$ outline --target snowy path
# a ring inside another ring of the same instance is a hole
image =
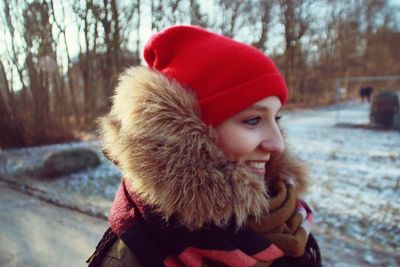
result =
[[[1,225],[0,244],[0,266],[7,267],[20,267],[25,266],[34,267],[59,266],[57,267],[85,266],[85,261],[92,253],[99,239],[99,233],[104,232],[107,227],[107,221],[89,216],[81,213],[53,205],[30,196],[11,189],[4,184],[0,182],[0,219]]]

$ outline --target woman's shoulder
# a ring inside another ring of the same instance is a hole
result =
[[[140,267],[141,265],[135,255],[127,246],[121,239],[117,239],[110,249],[105,255],[100,265],[102,267],[128,267],[132,266],[136,267]]]

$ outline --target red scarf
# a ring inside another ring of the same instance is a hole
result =
[[[283,243],[276,239],[276,244],[268,238],[268,234],[279,234],[288,238],[288,233],[275,229],[266,231],[256,228],[268,220],[267,216],[262,219],[261,224],[254,224],[237,229],[233,223],[224,228],[208,225],[199,230],[191,231],[181,225],[172,217],[167,223],[160,215],[155,213],[152,208],[142,204],[134,193],[128,192],[126,182],[123,180],[116,195],[110,215],[110,223],[112,231],[121,238],[144,266],[205,266],[223,264],[229,266],[270,266],[274,260],[288,258],[284,256],[293,254],[291,249],[287,249]],[[290,218],[297,218],[297,213],[305,217],[296,232],[309,232],[304,230],[304,226],[312,222],[312,215],[310,209],[303,203],[295,199]],[[283,201],[285,205],[291,206],[293,195],[287,194],[287,201]],[[302,249],[302,253],[307,250],[305,242]],[[277,194],[278,199],[283,194]],[[274,216],[273,212],[268,216]]]

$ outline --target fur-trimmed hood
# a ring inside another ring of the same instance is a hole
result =
[[[112,100],[113,104],[109,114],[100,119],[100,128],[104,144],[104,150],[110,160],[116,163],[131,186],[130,190],[136,193],[144,203],[151,206],[167,220],[174,215],[184,225],[190,229],[197,229],[208,223],[224,226],[233,218],[239,227],[246,222],[248,217],[258,218],[268,210],[268,183],[274,179],[285,179],[292,177],[302,192],[306,184],[304,169],[301,163],[285,152],[279,155],[273,155],[267,166],[267,182],[261,180],[243,166],[227,159],[218,145],[218,139],[212,127],[205,124],[201,121],[195,95],[181,87],[177,82],[169,79],[159,72],[143,67],[135,67],[127,70],[121,77]]]

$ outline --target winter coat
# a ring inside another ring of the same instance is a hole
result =
[[[127,246],[121,239],[117,239],[113,245],[103,257],[103,259],[101,262],[100,267],[146,267],[141,265],[135,254],[131,252]],[[314,257],[316,255],[311,255],[311,253],[319,253],[319,251],[314,251],[311,249],[306,249],[306,253],[300,258],[284,257],[274,262],[270,267],[311,267],[308,263],[310,258]],[[309,240],[309,247],[313,247],[318,249],[318,245],[316,241],[312,235],[310,235]],[[320,261],[315,266],[322,266],[321,259],[317,259]],[[256,266],[260,267],[263,265],[258,265]]]
[[[249,172],[246,167],[227,159],[218,144],[218,140],[213,128],[204,124],[201,120],[195,96],[176,82],[169,79],[156,71],[141,67],[129,69],[122,77],[113,98],[113,105],[109,114],[101,120],[101,132],[104,139],[104,154],[120,168],[125,178],[130,184],[130,189],[138,195],[143,202],[152,207],[167,220],[175,215],[181,224],[189,229],[198,229],[208,222],[223,227],[233,218],[238,226],[244,226],[250,217],[257,218],[263,216],[268,208],[268,200],[265,196],[269,185],[280,179],[292,179],[300,195],[307,187],[306,173],[304,164],[291,155],[287,150],[280,154],[273,154],[267,165],[266,181],[261,180]],[[117,239],[104,256],[101,266],[141,266],[136,257],[121,239]]]

